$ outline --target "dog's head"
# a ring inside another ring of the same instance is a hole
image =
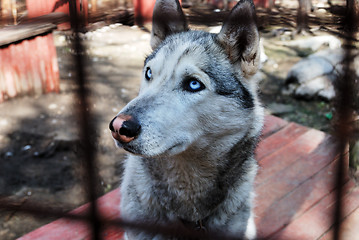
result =
[[[252,0],[242,0],[233,9],[225,22],[219,34],[213,34],[200,31],[190,31],[187,24],[178,0],[157,0],[154,10],[151,43],[153,52],[146,58],[143,70],[143,79],[138,97],[132,100],[110,123],[110,129],[117,145],[133,153],[145,156],[172,155],[180,153],[190,148],[200,151],[228,141],[235,143],[245,136],[258,134],[261,126],[261,111],[257,99],[256,88],[252,86],[251,80],[258,70],[259,64],[259,36],[255,20],[255,10]]]

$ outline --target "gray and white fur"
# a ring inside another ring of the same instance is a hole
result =
[[[189,30],[178,0],[157,0],[154,11],[151,44],[153,51],[145,60],[143,71],[143,78],[139,94],[111,121],[110,128],[116,144],[131,153],[126,161],[121,191],[120,213],[123,219],[134,221],[146,221],[163,224],[192,223],[201,222],[206,229],[249,239],[255,238],[256,234],[252,211],[253,191],[253,184],[257,171],[257,163],[254,157],[254,153],[263,125],[263,110],[258,100],[256,74],[259,67],[259,36],[255,20],[255,10],[252,0],[242,0],[235,6],[218,34]],[[146,233],[133,229],[126,229],[126,239],[180,239],[178,238]]]

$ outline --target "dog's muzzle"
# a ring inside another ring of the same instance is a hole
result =
[[[141,128],[141,126],[139,122],[133,117],[128,115],[121,114],[117,116],[110,122],[109,127],[112,133],[113,138],[117,140],[122,143],[128,143],[132,141],[139,135]]]

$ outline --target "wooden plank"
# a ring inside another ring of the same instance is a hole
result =
[[[268,179],[266,169],[258,174],[259,181],[262,180],[262,182],[256,182],[257,186],[254,191],[257,193],[257,202],[261,202],[255,209],[255,215],[262,215],[265,210],[285,196],[287,193],[292,191],[333,161],[337,155],[337,151],[335,142],[327,141],[323,144],[322,142],[317,142],[314,146],[311,151],[299,153],[297,152],[293,155],[294,150],[286,148],[285,147],[279,156],[281,163],[287,166],[278,171],[271,172],[272,176]],[[293,144],[299,149],[301,149],[301,145],[298,140]],[[289,165],[286,158],[290,159],[290,163]],[[311,145],[310,140],[306,144]],[[302,148],[306,148],[305,144]],[[268,164],[268,168],[272,167]],[[276,170],[280,167],[276,167]],[[309,134],[308,137],[312,135]]]
[[[20,41],[34,37],[38,35],[44,34],[52,31],[57,28],[57,24],[64,22],[69,20],[69,16],[67,14],[59,12],[54,12],[45,15],[25,20],[25,21],[18,25],[7,26],[0,29],[0,47],[1,47]]]
[[[89,229],[87,224],[83,222],[76,221],[72,221],[67,219],[61,219],[56,221],[42,227],[24,236],[19,238],[19,240],[62,240],[60,239],[68,240],[72,239],[77,240],[81,240],[85,238],[85,237],[89,235]]]
[[[103,231],[102,235],[102,239],[105,240],[121,240],[123,238],[124,232],[122,229],[114,227],[108,227]],[[91,240],[90,238],[89,240]]]
[[[262,133],[262,139],[264,139],[270,135],[278,131],[288,124],[289,124],[288,122],[280,118],[276,117],[272,115],[266,115],[265,118],[264,125]]]
[[[114,227],[105,227],[101,234],[101,239],[104,240],[122,240],[123,238],[124,232],[122,229]],[[89,234],[80,239],[83,240],[91,240],[93,239],[91,235]],[[65,240],[67,240],[66,238]],[[68,240],[70,240],[69,238]]]
[[[325,197],[312,208],[295,221],[290,223],[286,228],[276,234],[269,239],[278,240],[296,239],[307,240],[311,240],[320,238],[323,234],[329,230],[333,224],[333,216],[334,212],[337,192],[335,191]],[[346,216],[358,208],[359,204],[359,188],[352,188],[355,184],[350,180],[344,187],[346,192],[342,199],[344,216]]]
[[[37,229],[29,233],[18,239],[19,240],[50,240],[78,240],[89,239],[91,234],[88,226],[86,223],[62,218]],[[118,188],[103,196],[97,200],[100,216],[105,219],[114,219],[119,216],[120,193]],[[122,236],[122,232],[118,231],[114,232],[114,228],[109,228],[104,231],[104,236],[116,236],[118,240]],[[72,211],[72,213],[79,214],[85,214],[88,210],[90,204],[86,204]]]
[[[341,224],[340,228],[340,239],[344,239],[343,240],[347,239],[354,240],[359,238],[359,207],[358,207],[351,213],[346,217],[345,218]],[[323,235],[320,239],[321,240],[334,240],[334,231],[332,228],[331,230]]]
[[[3,47],[10,44],[30,38],[46,33],[50,32],[55,29],[57,28],[57,26],[53,24],[49,23],[40,23],[42,24],[36,23],[27,23],[29,24],[24,24],[20,25],[5,27],[1,29],[0,30],[0,47]]]
[[[256,224],[258,227],[258,234],[259,238],[266,238],[280,230],[300,216],[327,195],[331,193],[335,188],[336,181],[333,175],[338,166],[338,160],[336,160],[306,181],[293,191],[289,193],[280,200],[275,202],[259,214],[256,214]],[[345,181],[349,181],[348,177]]]
[[[259,164],[260,166],[259,172],[256,178],[256,185],[257,187],[263,184],[266,184],[266,181],[282,170],[293,164],[295,162],[306,156],[310,153],[314,151],[319,147],[326,148],[325,144],[329,144],[328,147],[332,148],[333,141],[327,136],[323,133],[313,129],[309,130],[309,131],[302,135],[293,142],[280,149],[274,153],[260,160]]]
[[[268,156],[272,153],[284,147],[288,144],[294,141],[300,136],[309,130],[309,129],[303,126],[294,123],[290,123],[286,125],[283,128],[271,135],[261,141],[258,146],[256,150],[256,157],[257,161],[259,161],[263,158]]]
[[[56,24],[56,25],[70,20],[70,18],[68,14],[61,12],[52,12],[45,15],[40,16],[36,17],[27,18],[22,24],[31,23],[37,23],[41,24],[48,23]]]

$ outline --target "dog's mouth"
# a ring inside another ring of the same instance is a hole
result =
[[[117,147],[120,148],[122,148],[127,151],[133,154],[138,154],[136,155],[140,154],[137,152],[139,152],[137,147],[132,144],[121,142],[115,139],[114,140],[115,142]]]
[[[124,146],[123,144],[123,149],[133,154],[137,155],[141,155],[139,150],[135,147],[129,144],[125,144]]]
[[[168,148],[169,149],[165,152],[172,152],[177,150],[175,149],[182,148],[180,147],[184,144],[181,142],[174,144],[172,147]]]
[[[165,148],[157,147],[159,148],[147,148],[144,146],[140,146],[138,145],[133,141],[129,143],[123,143],[115,140],[118,147],[123,149],[132,154],[145,157],[168,156],[174,155],[179,153],[185,150],[185,146],[184,142],[178,142],[174,144],[169,147]]]

